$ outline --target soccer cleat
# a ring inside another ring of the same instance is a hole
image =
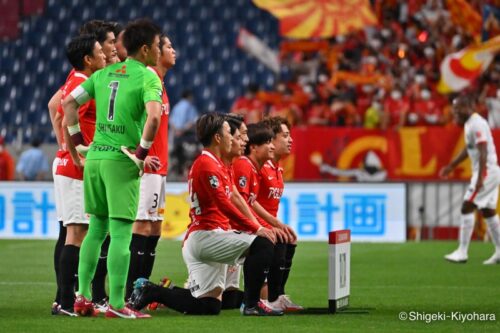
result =
[[[53,302],[52,306],[51,307],[51,314],[54,315],[58,315],[59,313],[59,307],[60,307],[58,303],[57,302]]]
[[[252,307],[245,306],[243,310],[243,315],[246,316],[281,316],[283,315],[283,311],[277,311],[272,309],[263,302],[259,301],[256,306]]]
[[[500,253],[495,252],[490,258],[484,261],[483,262],[484,265],[489,265],[500,264]]]
[[[151,291],[155,288],[162,288],[157,285],[152,283],[148,280],[144,278],[138,278],[134,283],[134,289],[130,298],[129,304],[133,309],[137,310],[141,310],[153,301],[152,295]]]
[[[74,312],[79,315],[82,316],[97,316],[98,312],[94,309],[94,306],[92,302],[84,297],[83,295],[77,295],[75,300],[74,307]]]
[[[100,313],[106,313],[106,312],[108,309],[109,305],[106,297],[100,301],[96,303],[94,303],[94,309]]]
[[[467,254],[457,249],[453,252],[449,254],[444,256],[444,259],[451,262],[456,263],[466,263],[468,259],[468,258]]]
[[[113,318],[134,319],[142,319],[151,318],[151,316],[147,314],[142,313],[133,309],[128,306],[126,306],[122,309],[119,310],[115,309],[110,305],[109,305],[108,309],[105,314],[106,319],[107,318]]]
[[[172,282],[168,277],[164,277],[160,282],[160,286],[164,288],[171,288],[174,286]],[[152,302],[147,306],[147,310],[152,311],[153,311],[157,310],[158,306],[163,305],[160,303],[156,302]]]
[[[271,309],[279,311],[289,312],[293,312],[303,310],[303,307],[292,302],[289,296],[287,295],[280,295],[276,301],[272,302],[267,302],[267,304]]]

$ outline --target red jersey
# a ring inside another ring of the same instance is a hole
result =
[[[230,200],[232,185],[230,177],[224,164],[220,159],[207,150],[203,150],[200,156],[197,157],[189,173],[188,180],[188,184],[191,204],[190,216],[191,220],[185,240],[191,232],[198,230],[209,230],[220,229],[227,230],[231,229],[229,219],[239,222],[240,230],[255,232],[261,227],[246,217],[234,206]]]
[[[93,99],[79,107],[79,123],[85,144],[88,145],[92,142],[95,130],[96,112],[95,102]],[[63,151],[60,156],[60,160],[56,171],[56,175],[60,175],[75,179],[83,180],[83,171],[75,166],[71,157],[69,151]],[[71,92],[88,78],[85,74],[75,71],[73,75],[68,76],[69,79],[63,87],[61,100],[68,96]],[[64,117],[62,102],[57,111]],[[65,147],[64,136],[62,139],[62,146]]]
[[[270,159],[264,165],[260,171],[261,175],[261,179],[259,187],[259,191],[257,197],[257,202],[268,212],[275,217],[277,216],[280,200],[284,190],[283,169],[279,165],[275,165]]]
[[[153,67],[148,67],[148,69],[156,73],[160,79],[162,83],[162,106],[161,119],[159,128],[152,145],[149,151],[149,156],[156,156],[160,159],[161,167],[158,171],[154,171],[148,168],[145,168],[144,172],[152,174],[159,174],[163,176],[167,175],[168,165],[168,128],[169,116],[170,108],[169,101],[164,84],[163,79],[157,71]]]
[[[249,158],[244,155],[236,160],[233,166],[235,177],[237,184],[236,186],[239,192],[246,201],[251,208],[256,200],[259,192],[259,188],[261,180],[261,175],[258,170],[258,166]],[[261,225],[267,228],[272,228],[272,226],[270,225],[257,214],[252,210],[255,216]]]

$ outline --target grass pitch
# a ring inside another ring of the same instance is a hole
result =
[[[55,292],[55,287],[52,258],[55,241],[15,240],[0,240],[0,332],[184,332],[387,332],[500,332],[500,265],[483,266],[481,262],[492,254],[492,244],[476,243],[471,244],[469,262],[465,264],[452,264],[444,261],[442,256],[455,248],[456,242],[432,242],[397,244],[352,244],[351,275],[351,312],[336,315],[302,314],[271,318],[252,318],[242,317],[237,310],[224,311],[218,317],[200,316],[188,316],[164,309],[153,312],[153,319],[136,321],[101,318],[72,318],[50,315],[50,308]],[[294,301],[307,307],[327,307],[327,268],[328,244],[304,242],[299,244],[287,288]],[[164,275],[170,276],[177,285],[182,285],[186,277],[186,270],[182,259],[179,241],[160,241],[152,281],[158,281]],[[470,317],[473,313],[495,315],[494,321],[484,321]],[[405,312],[410,319],[399,320],[400,312]],[[473,320],[460,321],[458,315],[467,316]],[[422,320],[409,320],[416,317],[418,312]]]

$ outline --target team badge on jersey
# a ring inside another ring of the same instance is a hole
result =
[[[243,188],[245,187],[247,182],[247,178],[245,176],[241,176],[240,178],[239,176],[239,186]]]
[[[209,182],[212,188],[218,188],[219,186],[219,181],[217,177],[218,176],[212,175],[214,176],[209,176]]]

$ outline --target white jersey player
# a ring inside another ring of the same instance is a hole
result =
[[[470,184],[465,194],[461,210],[461,222],[459,236],[459,246],[457,250],[445,256],[446,260],[458,263],[465,263],[468,258],[468,249],[474,227],[474,210],[478,209],[487,222],[489,232],[495,247],[495,253],[483,264],[493,264],[500,263],[500,221],[496,212],[498,196],[498,187],[500,183],[500,169],[497,163],[497,155],[490,128],[486,120],[478,114],[473,112],[473,104],[468,96],[461,96],[453,100],[453,112],[456,122],[464,126],[465,143],[466,147],[454,159],[450,164],[441,170],[440,175],[445,177],[458,165],[469,156],[471,160],[473,172]]]

